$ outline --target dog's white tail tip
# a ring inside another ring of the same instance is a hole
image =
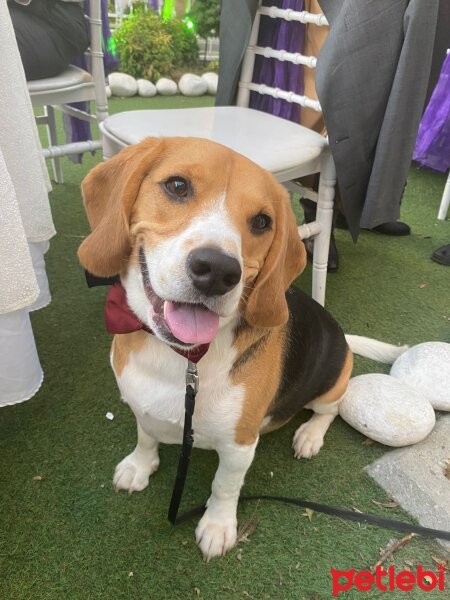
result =
[[[410,347],[407,345],[397,346],[366,337],[355,335],[346,334],[345,336],[348,344],[353,353],[380,362],[388,364],[393,364],[397,358],[405,352]]]

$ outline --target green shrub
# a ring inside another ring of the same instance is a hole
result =
[[[163,76],[169,76],[182,66],[194,66],[198,59],[198,50],[195,36],[180,20],[174,20],[162,22],[158,14],[150,10],[142,11],[138,10],[129,16],[114,33],[120,64],[120,70],[136,78],[143,77],[154,81]]]
[[[195,0],[190,11],[189,16],[192,20],[195,26],[198,35],[205,39],[210,37],[219,35],[220,19],[220,0]]]
[[[175,69],[186,66],[193,66],[197,65],[199,52],[198,48],[196,35],[192,31],[188,29],[184,22],[178,19],[173,19],[162,23],[163,29],[166,32],[172,37],[172,49],[174,53],[174,67]]]
[[[138,78],[157,79],[161,76],[169,74],[173,66],[174,54],[171,44],[171,36],[162,30],[159,16],[151,11],[133,13],[128,18],[123,20],[121,25],[114,34],[119,58],[121,71]]]

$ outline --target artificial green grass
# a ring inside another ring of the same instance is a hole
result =
[[[80,180],[100,158],[87,156],[81,167],[64,161],[65,184],[50,193],[57,233],[46,259],[53,297],[51,305],[31,316],[45,376],[44,386],[31,401],[0,410],[0,598],[4,600],[172,600],[190,598],[321,600],[331,598],[330,568],[361,570],[377,563],[380,548],[399,534],[314,513],[310,519],[301,509],[270,503],[246,504],[239,507],[239,522],[254,521],[257,525],[248,542],[243,542],[224,557],[205,564],[194,542],[195,521],[174,528],[165,520],[178,459],[179,447],[161,446],[161,466],[144,492],[131,495],[113,493],[111,482],[114,466],[135,447],[135,420],[128,407],[121,402],[108,359],[110,340],[101,320],[105,288],[87,289],[75,251],[88,230],[79,192]],[[376,337],[390,342],[415,343],[430,340],[450,341],[450,270],[430,261],[431,250],[450,241],[450,223],[435,220],[445,177],[412,169],[401,215],[412,227],[412,236],[393,239],[363,231],[356,246],[345,231],[336,232],[341,261],[339,272],[328,276],[327,306],[347,332]],[[290,447],[294,429],[310,415],[305,411],[281,430],[263,437],[246,479],[243,494],[280,494],[355,508],[393,518],[410,519],[402,510],[380,508],[371,501],[386,501],[386,495],[362,470],[389,449],[381,445],[363,445],[364,437],[337,418],[327,434],[325,446],[314,460],[295,461]],[[183,506],[197,505],[207,499],[217,463],[216,453],[194,450]],[[417,537],[395,555],[392,562],[400,569],[421,564],[437,570],[431,556],[444,556],[438,545]],[[195,101],[180,97],[166,99],[111,101],[111,111],[199,104]],[[357,358],[355,374],[386,370],[377,363]],[[310,268],[297,281],[303,289],[310,290]],[[351,591],[341,596],[350,599],[361,598],[361,592]],[[380,591],[362,593],[368,599],[383,597]],[[424,598],[422,590],[408,593],[408,599]],[[404,598],[402,592],[390,592],[389,598]],[[443,598],[442,593],[430,592],[426,598]],[[113,422],[104,418],[107,411],[115,413]]]

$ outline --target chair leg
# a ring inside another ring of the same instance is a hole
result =
[[[450,173],[449,174],[445,186],[440,206],[438,216],[437,218],[440,220],[445,220],[447,215],[448,210],[450,205]]]
[[[47,129],[49,144],[51,146],[58,146],[56,125],[55,112],[52,106],[48,105],[44,107],[44,113],[47,119]],[[51,159],[52,163],[53,173],[54,179],[56,183],[60,184],[64,183],[63,173],[60,158]]]
[[[323,156],[318,193],[317,205],[316,220],[320,225],[320,232],[314,237],[314,243],[312,277],[312,297],[323,306],[325,303],[326,279],[330,240],[333,218],[333,212],[336,178],[336,172],[331,154],[328,152]]]

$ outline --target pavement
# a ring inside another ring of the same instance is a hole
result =
[[[450,414],[437,415],[437,420],[435,428],[425,440],[415,445],[390,451],[365,469],[368,473],[387,493],[394,500],[423,526],[446,531],[450,531],[450,479],[446,477],[446,469],[450,474]],[[443,540],[437,540],[443,547],[450,551],[450,542]]]

